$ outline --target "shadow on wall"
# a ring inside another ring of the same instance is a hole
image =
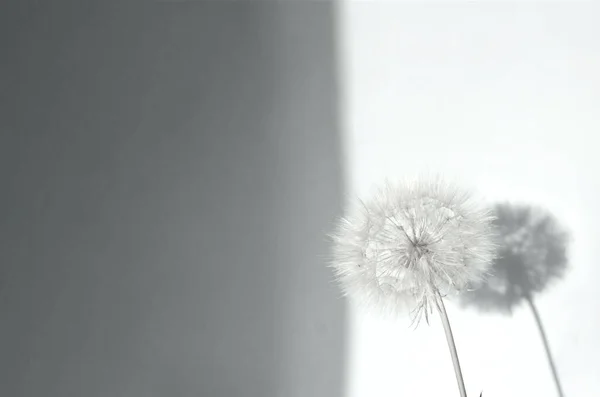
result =
[[[466,306],[473,306],[483,311],[495,310],[510,314],[516,306],[525,303],[530,307],[537,323],[557,389],[558,394],[562,397],[563,393],[542,322],[534,301],[535,296],[563,277],[568,266],[567,251],[569,236],[554,217],[544,209],[523,205],[514,205],[503,203],[495,206],[496,224],[499,235],[499,252],[492,269],[492,274],[483,285],[477,287],[471,292],[464,294],[461,303]]]
[[[344,306],[323,259],[329,251],[323,234],[341,210],[342,179],[337,118],[333,3],[233,2],[160,2],[132,7],[62,6],[46,3],[21,2],[0,16],[1,44],[5,51],[2,67],[0,158],[1,208],[7,210],[0,226],[2,288],[0,303],[0,396],[204,396],[209,397],[342,396],[345,331]]]

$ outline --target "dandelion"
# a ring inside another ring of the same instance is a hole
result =
[[[477,205],[469,193],[439,179],[395,185],[387,184],[369,201],[361,201],[341,220],[333,235],[333,259],[331,264],[345,294],[362,305],[380,310],[396,313],[408,307],[412,312],[416,325],[423,314],[428,322],[429,313],[435,308],[441,316],[454,365],[461,396],[466,395],[452,333],[442,298],[447,295],[460,292],[484,277],[495,255],[492,224],[493,218],[487,207]]]

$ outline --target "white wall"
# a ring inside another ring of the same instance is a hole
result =
[[[392,2],[345,2],[340,5],[345,140],[350,188],[352,193],[365,194],[383,177],[397,178],[425,170],[446,173],[474,188],[486,201],[509,200],[542,205],[551,211],[570,231],[573,241],[569,256],[571,268],[566,277],[537,299],[567,396],[600,396],[600,302],[597,283],[600,278],[598,236],[600,231],[598,133],[600,129],[600,43],[599,6],[592,4],[423,4]],[[350,397],[458,395],[443,332],[437,320],[429,327],[422,325],[415,331],[408,329],[409,319],[383,320],[354,310],[349,385]],[[483,315],[451,305],[450,312],[468,389],[472,396],[483,390],[486,397],[515,396],[551,396],[556,394],[533,318],[525,306],[509,317],[498,314]]]

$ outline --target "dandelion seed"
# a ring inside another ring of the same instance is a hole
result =
[[[408,308],[416,319],[435,307],[437,291],[443,296],[465,290],[469,285],[480,280],[488,271],[496,252],[492,239],[493,234],[491,213],[487,207],[477,205],[468,193],[439,179],[424,182],[404,183],[400,185],[387,184],[369,201],[361,202],[339,224],[332,236],[334,242],[332,266],[345,294],[355,299],[358,303],[389,312],[395,312]]]

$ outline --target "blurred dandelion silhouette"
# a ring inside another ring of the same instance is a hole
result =
[[[494,310],[509,313],[518,305],[526,303],[532,311],[543,342],[546,354],[559,396],[563,397],[563,392],[540,315],[534,302],[535,296],[563,277],[567,267],[567,247],[569,239],[568,235],[555,218],[548,212],[539,208],[523,205],[514,205],[503,203],[495,206],[494,211],[496,218],[495,222],[499,235],[499,255],[494,261],[490,277],[481,285],[462,295],[461,303],[466,306],[473,306],[484,311]]]
[[[489,210],[472,199],[470,194],[437,178],[425,181],[408,182],[398,185],[387,184],[369,201],[361,202],[342,219],[332,236],[334,244],[332,266],[344,292],[360,304],[373,308],[395,313],[404,308],[410,308],[417,324],[423,314],[428,322],[428,314],[436,308],[441,317],[453,362],[461,396],[466,396],[464,384],[450,325],[443,301],[444,296],[462,291],[485,275],[497,251],[493,243],[493,218]]]

